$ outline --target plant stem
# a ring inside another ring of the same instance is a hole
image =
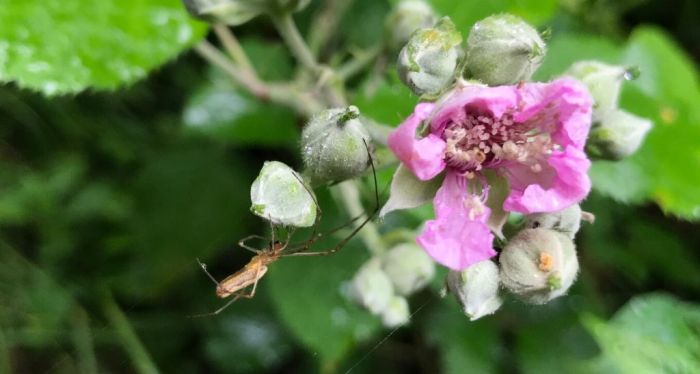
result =
[[[244,69],[257,76],[257,74],[253,66],[244,50],[231,30],[226,25],[220,24],[215,24],[213,27],[214,31],[224,48],[234,61]]]
[[[338,196],[349,216],[354,217],[359,216],[366,213],[361,203],[360,194],[359,190],[355,181],[349,180],[340,183],[333,187],[336,193],[335,196]],[[376,256],[385,253],[386,249],[379,233],[377,226],[370,220],[359,233],[359,234],[365,245],[372,255]],[[357,221],[354,224],[356,228],[361,222]]]
[[[11,373],[12,371],[11,359],[8,342],[6,341],[4,333],[1,327],[0,330],[0,373]]]
[[[146,374],[155,374],[159,372],[156,366],[126,317],[114,300],[110,293],[103,301],[103,309],[106,316],[120,340],[122,346],[131,360],[135,368],[139,373]]]
[[[72,339],[76,349],[78,369],[82,373],[98,373],[99,371],[95,354],[93,341],[88,317],[85,311],[81,307],[76,307],[74,311],[73,322],[73,328],[71,332]]]
[[[308,70],[316,77],[319,73],[320,67],[316,59],[304,40],[295,24],[291,14],[287,13],[288,14],[273,15],[272,20],[280,35],[283,39],[294,56],[301,65]]]
[[[337,72],[337,76],[341,81],[345,81],[357,74],[369,65],[380,55],[384,48],[382,44],[380,44],[360,53],[348,62],[338,68]]]
[[[308,38],[309,40],[309,48],[312,52],[314,56],[319,56],[324,47],[333,36],[342,17],[351,4],[353,0],[326,0],[322,8],[317,13],[312,23],[314,26],[310,31]]]

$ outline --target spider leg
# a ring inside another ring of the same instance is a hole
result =
[[[208,272],[206,264],[202,263],[198,258],[196,259],[198,263],[207,276],[218,286],[219,282]]]
[[[246,244],[246,242],[252,239],[259,239],[265,241],[268,239],[259,235],[250,235],[240,240],[238,243],[239,246],[245,249],[253,252],[259,255],[260,251],[260,250],[250,246]]]
[[[312,252],[305,252],[311,244],[308,244],[299,251],[282,255],[286,257],[291,256],[319,256],[328,255],[336,252],[343,248],[363,227],[373,219],[380,209],[378,185],[376,171],[369,147],[364,139],[363,139],[369,158],[369,162],[373,173],[373,177],[375,194],[375,207],[371,213],[367,215],[366,219],[356,226],[354,230],[334,247],[328,250]],[[356,218],[362,217],[360,216]]]
[[[305,189],[313,201],[316,209],[316,217],[313,224],[312,231],[309,237],[306,241],[307,245],[311,245],[307,243],[312,243],[320,238],[320,234],[317,233],[319,224],[323,213],[317,200],[313,192],[296,173],[292,173],[302,185]]]

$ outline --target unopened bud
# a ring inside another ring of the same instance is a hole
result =
[[[632,114],[622,110],[613,110],[605,115],[600,122],[593,127],[590,134],[586,149],[591,156],[604,159],[613,160],[619,160],[627,157],[633,154],[640,148],[647,133],[651,130],[652,124],[650,120]]]
[[[565,235],[555,231],[547,229],[539,228],[535,229],[524,229],[508,242],[499,258],[501,269],[500,275],[502,284],[514,294],[524,301],[533,304],[543,304],[566,293],[575,280],[579,267],[573,241]]]
[[[520,18],[509,14],[502,14],[488,17],[478,22],[472,27],[467,42],[467,53],[466,68],[473,78],[492,86],[510,84],[528,80],[542,63],[546,52],[546,46],[540,35],[533,27]]]
[[[414,31],[432,26],[437,20],[436,14],[427,2],[423,0],[405,0],[399,2],[393,9],[387,18],[386,23],[390,46],[395,50],[401,47],[408,42]]]
[[[250,190],[252,204],[251,211],[255,214],[268,220],[277,225],[300,227],[310,227],[316,219],[317,209],[311,190],[303,184],[301,177],[292,169],[283,163],[276,161],[267,161],[263,166],[258,176],[253,183]]]
[[[401,79],[415,94],[435,96],[442,92],[454,79],[460,51],[459,45],[462,41],[462,37],[448,17],[443,17],[431,28],[426,28],[415,31],[406,45],[400,52],[398,60],[398,72]]]
[[[579,61],[571,66],[565,74],[572,76],[586,85],[594,101],[593,121],[598,122],[607,114],[618,107],[618,103],[622,82],[630,76],[629,70],[621,66],[611,65],[596,61]]]
[[[267,11],[265,1],[259,0],[183,0],[184,5],[192,16],[211,22],[217,22],[233,26],[242,24],[259,15]]]
[[[382,324],[388,328],[394,328],[408,323],[410,319],[410,315],[409,306],[406,298],[399,296],[393,296],[386,307],[381,314]]]
[[[403,243],[389,250],[382,258],[383,269],[391,281],[397,294],[407,296],[425,287],[433,277],[435,272],[435,264],[425,251],[417,245],[410,243]]]
[[[473,321],[487,315],[493,314],[502,304],[502,299],[498,296],[499,282],[499,273],[498,266],[490,260],[485,260],[469,266],[466,270],[460,272],[456,271],[450,271],[447,276],[446,282],[449,292],[453,294],[461,306],[465,314]]]
[[[340,181],[358,176],[366,170],[370,162],[368,148],[371,137],[361,121],[358,108],[354,106],[324,110],[312,118],[303,130],[301,139],[302,157],[306,168],[305,172],[314,184],[335,181]]]
[[[353,278],[351,286],[351,295],[357,302],[372,313],[378,315],[387,309],[394,296],[394,291],[391,282],[386,274],[382,271],[380,262],[378,258],[373,258],[366,262],[358,271]]]
[[[578,204],[575,204],[567,208],[556,212],[546,213],[538,213],[525,216],[525,227],[530,228],[539,228],[555,230],[573,239],[580,228],[582,217],[582,210]]]

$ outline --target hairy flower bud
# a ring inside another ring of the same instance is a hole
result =
[[[405,297],[398,296],[393,296],[390,300],[386,308],[381,313],[382,324],[388,328],[394,328],[408,323],[410,318],[410,313],[408,303]]]
[[[427,2],[423,0],[404,0],[397,3],[387,18],[386,23],[390,47],[397,50],[408,42],[411,36],[416,30],[432,26],[437,20],[436,14]]]
[[[632,114],[622,110],[614,110],[607,113],[598,124],[595,125],[591,131],[586,149],[591,156],[611,160],[619,160],[627,157],[631,155],[639,149],[647,133],[651,130],[652,124],[650,120]]]
[[[300,11],[310,3],[310,0],[183,0],[184,5],[192,16],[211,22],[218,22],[233,26],[242,24],[259,15],[266,13],[280,13]]]
[[[255,214],[268,220],[277,225],[301,227],[310,227],[316,219],[317,209],[315,201],[309,188],[303,184],[301,177],[292,169],[283,163],[276,161],[267,161],[263,166],[258,176],[253,183],[250,190],[252,204],[251,211]]]
[[[400,52],[398,60],[398,72],[401,79],[415,94],[435,96],[444,90],[454,79],[457,63],[460,53],[459,45],[462,41],[462,37],[448,17],[443,17],[431,28],[426,28],[415,31],[408,42]]]
[[[578,262],[573,241],[565,235],[555,231],[547,229],[539,228],[535,229],[524,229],[508,242],[501,254],[499,260],[501,268],[500,276],[502,284],[514,294],[524,301],[533,304],[543,304],[564,294],[574,282],[578,271]]]
[[[381,270],[381,261],[377,258],[372,258],[363,265],[354,276],[351,285],[351,295],[356,301],[373,314],[378,315],[387,309],[394,296],[394,290],[390,280],[386,274]]]
[[[242,24],[259,15],[265,12],[267,8],[265,2],[260,0],[182,0],[185,6],[192,16],[211,22],[218,22],[233,26]]]
[[[572,76],[586,85],[594,101],[593,121],[598,122],[607,114],[618,107],[618,101],[622,83],[624,79],[629,79],[630,73],[626,68],[619,66],[611,65],[596,61],[579,61],[571,66],[565,74]]]
[[[358,108],[354,106],[325,110],[316,115],[308,122],[303,131],[301,140],[302,152],[302,157],[306,168],[305,172],[311,179],[312,183],[323,183],[333,181],[340,181],[358,176],[366,170],[370,161],[367,147],[370,143],[370,136],[359,117],[360,116]]]
[[[453,294],[462,307],[465,314],[473,321],[487,315],[493,314],[502,304],[502,299],[498,296],[499,282],[499,273],[498,266],[490,260],[485,260],[469,266],[465,271],[450,271],[447,276],[446,283],[448,291]]]
[[[391,281],[397,294],[407,296],[425,287],[431,280],[435,272],[435,265],[432,259],[428,256],[424,250],[417,245],[412,243],[404,243],[396,246],[389,250],[382,258],[383,269]]]
[[[578,204],[575,204],[567,208],[556,212],[546,213],[538,213],[525,216],[525,227],[530,228],[539,228],[555,230],[573,239],[580,228],[582,217],[582,210]]]
[[[511,84],[528,80],[542,63],[546,52],[546,45],[536,30],[521,18],[508,14],[501,14],[488,17],[478,22],[472,27],[467,42],[466,68],[471,77],[492,86]]]

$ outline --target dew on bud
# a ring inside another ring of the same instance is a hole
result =
[[[305,166],[305,175],[309,176],[313,184],[341,181],[361,175],[369,165],[369,156],[366,146],[370,145],[371,137],[362,122],[358,108],[354,106],[349,107],[325,110],[312,117],[303,130],[301,140],[302,156]]]
[[[587,152],[593,157],[610,160],[619,160],[628,157],[637,151],[641,146],[646,135],[652,129],[652,122],[648,119],[637,116],[622,110],[613,110],[605,115],[599,123],[595,125],[590,134],[586,147]]]
[[[447,276],[446,283],[448,291],[453,294],[467,316],[473,321],[496,312],[502,304],[502,299],[498,296],[499,282],[499,270],[497,265],[491,260],[485,260],[469,266],[465,271],[450,271]]]
[[[476,23],[470,31],[467,44],[466,68],[471,77],[492,86],[511,84],[529,80],[543,61],[546,51],[546,44],[536,29],[520,18],[509,14],[502,14],[488,17]]]
[[[384,312],[390,305],[394,297],[394,290],[391,282],[387,275],[381,270],[381,261],[377,258],[372,258],[363,265],[354,276],[351,285],[351,295],[354,300],[373,314],[378,315]]]
[[[386,308],[382,311],[381,316],[382,324],[388,328],[394,328],[408,323],[410,319],[410,314],[408,302],[404,297],[395,295],[390,299]]]
[[[454,79],[460,52],[459,46],[462,41],[462,37],[448,17],[443,17],[431,28],[426,28],[415,31],[408,42],[399,53],[398,64],[399,77],[415,94],[420,95],[436,96],[446,89]]]
[[[386,27],[389,40],[389,45],[393,50],[397,50],[409,41],[412,34],[419,29],[430,27],[436,22],[437,17],[434,11],[426,1],[422,0],[404,0],[395,5],[391,12],[386,19]]]
[[[435,264],[425,251],[416,244],[412,243],[402,243],[389,250],[382,258],[382,268],[391,281],[397,294],[404,296],[408,296],[425,287],[433,277],[435,272]]]
[[[582,217],[582,210],[578,204],[575,204],[567,208],[556,212],[546,213],[537,213],[525,216],[525,227],[530,228],[538,228],[551,229],[560,232],[573,239],[580,228]]]
[[[626,67],[607,64],[597,61],[580,61],[573,64],[564,74],[572,76],[586,85],[594,101],[593,121],[598,122],[607,114],[618,107],[619,96],[623,80],[633,79],[635,74],[633,69],[626,69]]]
[[[316,204],[310,190],[303,184],[300,176],[292,169],[283,163],[276,161],[267,161],[263,166],[258,176],[253,183],[250,190],[252,204],[251,211],[255,214],[270,221],[276,225],[300,227],[309,227],[315,222],[317,212]]]
[[[579,266],[573,241],[567,236],[556,231],[542,228],[524,229],[509,241],[499,257],[501,282],[506,288],[523,301],[533,304],[543,304],[566,293],[576,278]]]

